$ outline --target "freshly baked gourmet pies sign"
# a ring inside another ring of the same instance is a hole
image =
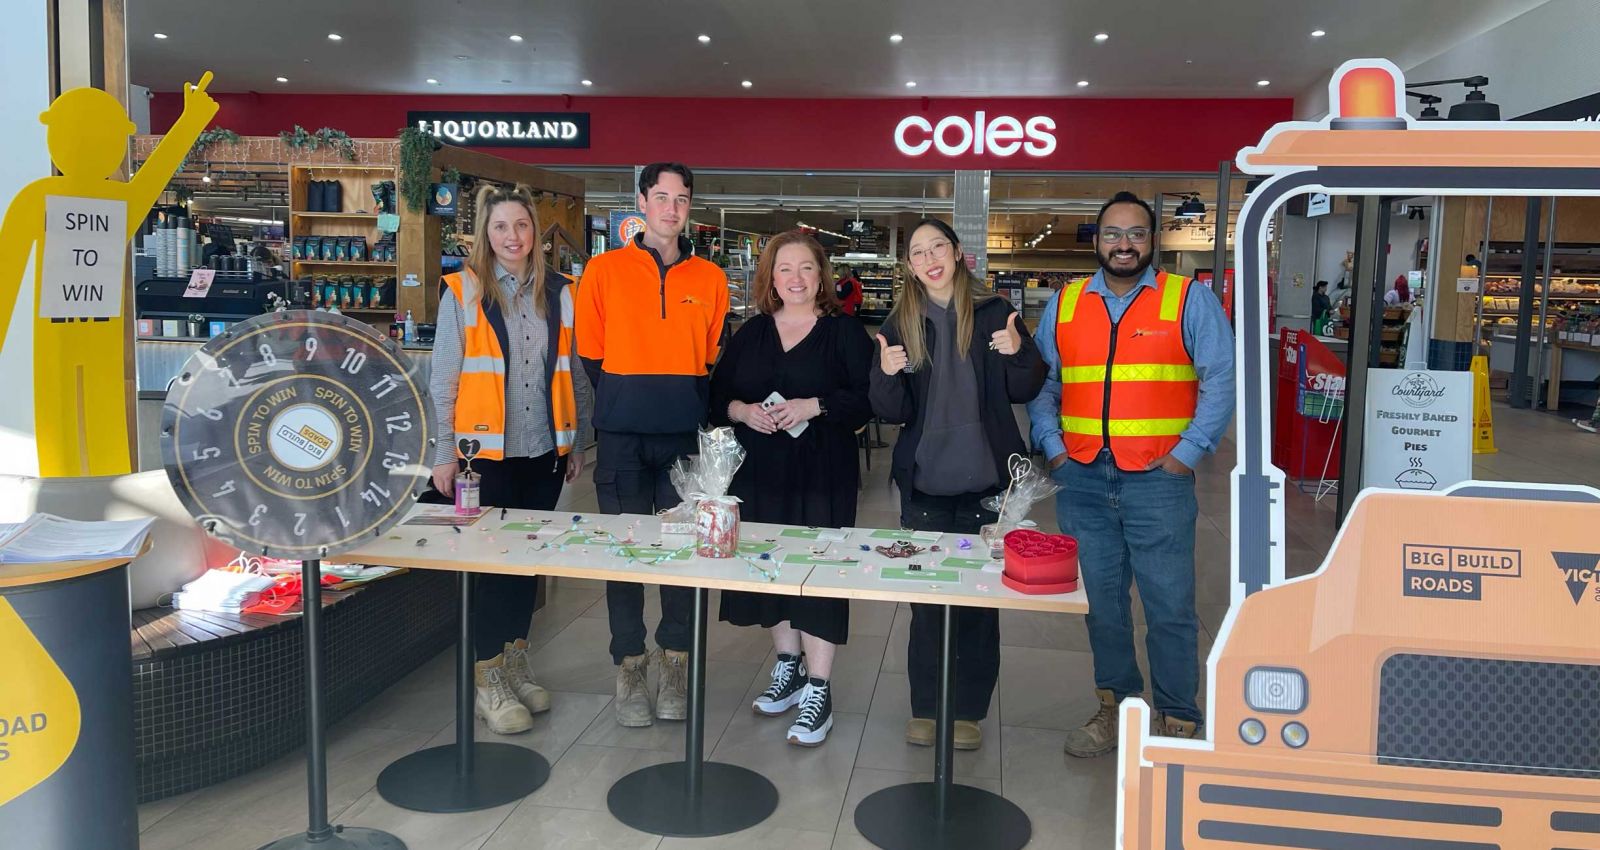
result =
[[[590,113],[564,112],[410,111],[407,124],[452,144],[473,147],[510,147],[586,149],[590,147]]]

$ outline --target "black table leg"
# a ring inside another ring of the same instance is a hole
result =
[[[406,845],[398,838],[382,831],[366,828],[329,825],[327,812],[326,744],[324,730],[324,690],[320,586],[321,578],[319,559],[302,562],[302,618],[306,676],[308,826],[307,832],[275,840],[260,850],[406,850]]]
[[[705,678],[708,590],[696,587],[694,594],[692,645],[689,658],[688,716],[685,732],[685,761],[645,767],[618,780],[608,793],[608,808],[619,821],[637,830],[658,835],[678,837],[709,837],[741,831],[764,821],[777,808],[778,792],[769,780],[754,771],[734,765],[704,761]]]
[[[889,787],[864,798],[855,811],[855,825],[864,838],[885,850],[927,850],[946,847],[952,850],[1021,850],[1031,839],[1031,823],[1025,813],[1013,803],[986,790],[953,783],[953,680],[956,662],[954,609],[943,605],[942,652],[939,677],[939,702],[937,706],[934,780]]]
[[[475,708],[474,651],[471,627],[473,573],[459,572],[460,598],[460,631],[457,650],[456,715],[456,742],[411,753],[386,767],[377,780],[377,790],[384,799],[394,805],[411,810],[440,813],[476,811],[500,806],[523,798],[540,788],[547,781],[551,767],[539,753],[513,744],[476,742],[474,728]]]

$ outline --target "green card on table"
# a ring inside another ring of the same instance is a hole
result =
[[[693,554],[693,547],[670,549],[661,547],[643,546],[623,546],[618,550],[620,555],[625,558],[649,562],[665,560],[688,560]]]
[[[789,554],[783,560],[785,564],[818,566],[849,567],[859,566],[859,562],[836,559],[831,559],[814,556],[798,554]]]
[[[940,565],[944,567],[958,569],[980,569],[991,562],[986,559],[975,559],[951,557],[943,560]]]
[[[759,541],[740,541],[738,545],[738,554],[743,555],[759,555],[763,553],[769,552],[776,548],[776,544]]]
[[[924,569],[915,571],[901,567],[886,567],[880,570],[880,576],[885,579],[894,580],[911,580],[937,582],[960,582],[960,573],[955,570],[934,570]]]
[[[549,527],[549,523],[527,522],[512,522],[502,525],[501,530],[506,531],[529,532],[539,532]]]
[[[893,530],[885,530],[881,529],[873,531],[870,537],[875,540],[888,540],[892,541],[907,540],[936,543],[943,537],[942,533],[929,531],[918,531],[905,529]]]

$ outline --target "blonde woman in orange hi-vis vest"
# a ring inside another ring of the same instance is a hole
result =
[[[585,458],[577,440],[587,431],[592,405],[590,386],[581,370],[572,370],[574,301],[570,280],[547,269],[539,245],[541,231],[535,200],[526,185],[507,188],[487,184],[478,191],[474,239],[466,268],[445,277],[437,322],[430,387],[442,435],[434,462],[433,485],[440,495],[452,497],[458,471],[468,466],[480,476],[480,504],[500,508],[554,510],[565,482],[576,480]],[[482,574],[476,577],[472,615],[476,670],[476,712],[496,734],[508,734],[531,729],[532,714],[549,710],[549,693],[537,683],[529,666],[527,636],[536,602],[535,577]]]
[[[1129,587],[1136,581],[1143,608],[1158,735],[1199,738],[1203,730],[1197,699],[1199,665],[1195,601],[1196,467],[1223,439],[1234,408],[1234,342],[1221,303],[1206,286],[1153,267],[1157,223],[1149,205],[1125,191],[1106,202],[1097,219],[1096,249],[1101,272],[1068,284],[1048,301],[1035,337],[1049,373],[1040,395],[1028,405],[1034,446],[1049,460],[1052,478],[1063,487],[1057,496],[1057,520],[1062,532],[1077,538],[1081,576],[1090,607],[1087,618],[1099,711],[1068,735],[1063,748],[1070,756],[1089,757],[1111,752],[1118,745],[1118,706],[1126,696],[1143,696],[1144,682],[1136,661]]]

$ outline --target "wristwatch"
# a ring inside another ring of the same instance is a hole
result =
[[[827,410],[824,401],[819,397],[817,398],[818,414],[819,417],[827,415]]]

